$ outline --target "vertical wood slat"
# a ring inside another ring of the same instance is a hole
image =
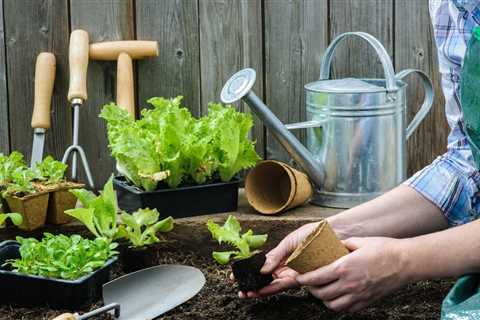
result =
[[[115,100],[116,70],[116,61],[95,61],[89,60],[87,88],[88,98],[80,112],[80,124],[79,143],[85,150],[94,178],[96,188],[100,189],[114,170],[114,161],[110,154],[104,121],[98,117],[103,105]],[[106,1],[72,0],[70,4],[71,29],[85,29],[89,34],[90,43],[96,42],[134,39],[133,4],[131,0],[112,0]],[[83,168],[81,171],[84,179]]]
[[[209,102],[218,102],[220,98],[220,91],[229,77],[239,70],[249,66],[257,71],[257,79],[253,89],[259,96],[263,98],[262,25],[262,13],[261,2],[244,0],[237,1],[221,0],[213,1],[199,1],[200,41],[200,58],[202,105],[202,114],[207,114],[207,106]],[[257,152],[263,156],[264,150],[264,126],[255,116],[255,125],[253,131],[253,137],[257,142],[256,146]],[[248,105],[237,103],[237,107],[244,111],[248,111]]]
[[[437,53],[434,41],[432,27],[428,10],[428,2],[420,1],[411,1],[401,2],[397,1],[395,9],[396,20],[395,31],[395,66],[397,72],[407,68],[415,68],[425,71],[434,83],[436,96],[434,104],[429,114],[408,141],[408,174],[412,174],[431,162],[435,157],[445,151],[447,142],[448,127],[445,116],[443,95],[440,86],[440,76],[438,72]],[[407,82],[407,118],[409,122],[421,106],[424,96],[422,86],[418,78],[410,77]]]
[[[68,21],[68,7],[67,0],[44,0],[40,1],[18,0],[5,0],[4,7],[5,30],[8,82],[9,120],[11,143],[11,150],[18,150],[24,153],[27,163],[30,159],[33,131],[30,124],[34,99],[34,80],[36,56],[43,51],[49,51],[54,53],[56,57],[56,75],[54,91],[52,102],[52,128],[47,131],[44,155],[51,154],[60,160],[64,151],[71,138],[71,113],[66,101],[67,71]]]
[[[173,97],[180,95],[184,96],[183,105],[189,108],[194,115],[200,115],[200,84],[198,10],[198,1],[158,0],[136,0],[136,22],[137,38],[143,40],[155,40],[159,42],[159,57],[145,59],[137,62],[138,70],[138,99],[140,107],[145,106],[147,99],[154,96]]]
[[[389,54],[393,63],[394,53],[394,47],[393,40],[394,36],[393,15],[393,0],[364,0],[360,1],[352,0],[330,0],[330,35],[331,39],[342,33],[350,31],[363,31],[371,34],[381,42]],[[351,38],[346,40],[339,46],[335,52],[335,57],[332,64],[332,77],[355,77],[360,78],[379,77],[384,78],[383,68],[374,51],[365,41]]]
[[[304,84],[318,79],[321,57],[327,45],[328,37],[327,33],[328,27],[327,1],[286,1],[266,0],[264,13],[265,23],[265,60],[266,102],[274,113],[285,123],[299,122],[305,118]],[[290,162],[290,158],[267,130],[267,157]]]
[[[7,79],[6,75],[7,69],[6,63],[5,42],[4,18],[3,14],[4,6],[4,2],[0,0],[0,153],[8,154],[10,150],[10,146],[8,114]]]

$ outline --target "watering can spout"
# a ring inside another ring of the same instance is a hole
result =
[[[266,127],[295,161],[304,169],[312,181],[316,186],[317,190],[323,184],[324,178],[324,173],[322,169],[322,164],[315,160],[311,153],[287,128],[273,113],[265,103],[253,92],[252,88],[255,82],[256,76],[256,71],[250,68],[246,68],[235,73],[225,84],[221,92],[221,102],[229,104],[235,102],[241,99],[246,102]]]

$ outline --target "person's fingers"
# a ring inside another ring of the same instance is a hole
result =
[[[235,281],[235,278],[233,273],[231,273],[229,274],[229,278],[231,281]]]
[[[323,301],[326,307],[330,309],[338,312],[339,311],[349,310],[349,308],[353,306],[357,301],[355,301],[353,296],[348,294],[339,297],[333,300],[327,301]]]
[[[333,263],[326,266],[304,274],[298,275],[295,280],[301,285],[308,286],[322,286],[330,283],[338,279],[339,277],[336,271],[337,263]]]
[[[285,260],[286,255],[288,254],[287,251],[288,246],[286,242],[288,241],[286,238],[280,242],[276,247],[266,254],[266,260],[263,266],[260,271],[261,273],[266,274],[272,273],[277,267],[281,265],[281,262]]]
[[[309,290],[312,295],[317,298],[323,301],[329,301],[337,298],[351,291],[344,287],[342,287],[340,281],[337,280],[330,284],[325,286],[317,287],[310,287]]]
[[[358,249],[364,245],[364,244],[369,240],[364,238],[358,237],[352,237],[342,241],[349,251],[354,251]]]
[[[275,280],[270,284],[256,292],[260,297],[268,296],[276,294],[286,290],[298,287],[299,285],[295,278],[287,277],[285,278],[277,279]]]
[[[272,275],[273,275],[274,279],[281,278],[289,277],[294,278],[297,276],[298,276],[298,272],[288,267],[283,267],[274,271]]]
[[[241,298],[246,298],[247,297],[245,293],[241,291],[238,292],[238,297]]]

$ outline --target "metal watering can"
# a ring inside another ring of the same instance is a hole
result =
[[[393,188],[406,179],[406,142],[428,113],[432,106],[434,95],[432,83],[426,74],[420,70],[408,69],[395,74],[391,60],[382,44],[371,35],[363,32],[349,32],[337,36],[327,48],[322,60],[319,80],[305,85],[306,103],[306,122],[284,125],[251,89],[255,81],[256,74],[253,69],[244,69],[234,74],[225,84],[221,93],[221,102],[230,103],[243,99],[295,161],[307,172],[315,187],[315,193],[311,203],[318,205],[342,208],[349,208],[372,199]],[[333,80],[329,79],[331,63],[335,49],[342,40],[350,36],[360,37],[375,49],[384,69],[385,79],[361,79],[349,78]],[[402,79],[412,73],[418,74],[422,80],[425,93],[425,99],[419,111],[409,125],[406,127],[406,84]],[[305,146],[288,130],[307,129]]]

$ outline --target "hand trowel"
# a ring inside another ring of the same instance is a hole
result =
[[[45,139],[45,134],[51,125],[50,115],[51,107],[51,101],[55,78],[56,63],[55,56],[49,52],[42,52],[37,56],[35,70],[35,83],[34,104],[31,125],[34,130],[34,135],[32,149],[31,161],[30,165],[33,169],[36,163],[42,161]]]
[[[94,316],[105,313],[110,310],[114,310],[114,319],[119,320],[151,320],[178,306],[192,298],[201,290],[205,283],[205,277],[199,269],[190,266],[176,265],[161,265],[137,271],[120,277],[103,285],[103,298],[105,306],[82,315],[66,313],[55,318],[52,320],[80,320],[89,319]]]

